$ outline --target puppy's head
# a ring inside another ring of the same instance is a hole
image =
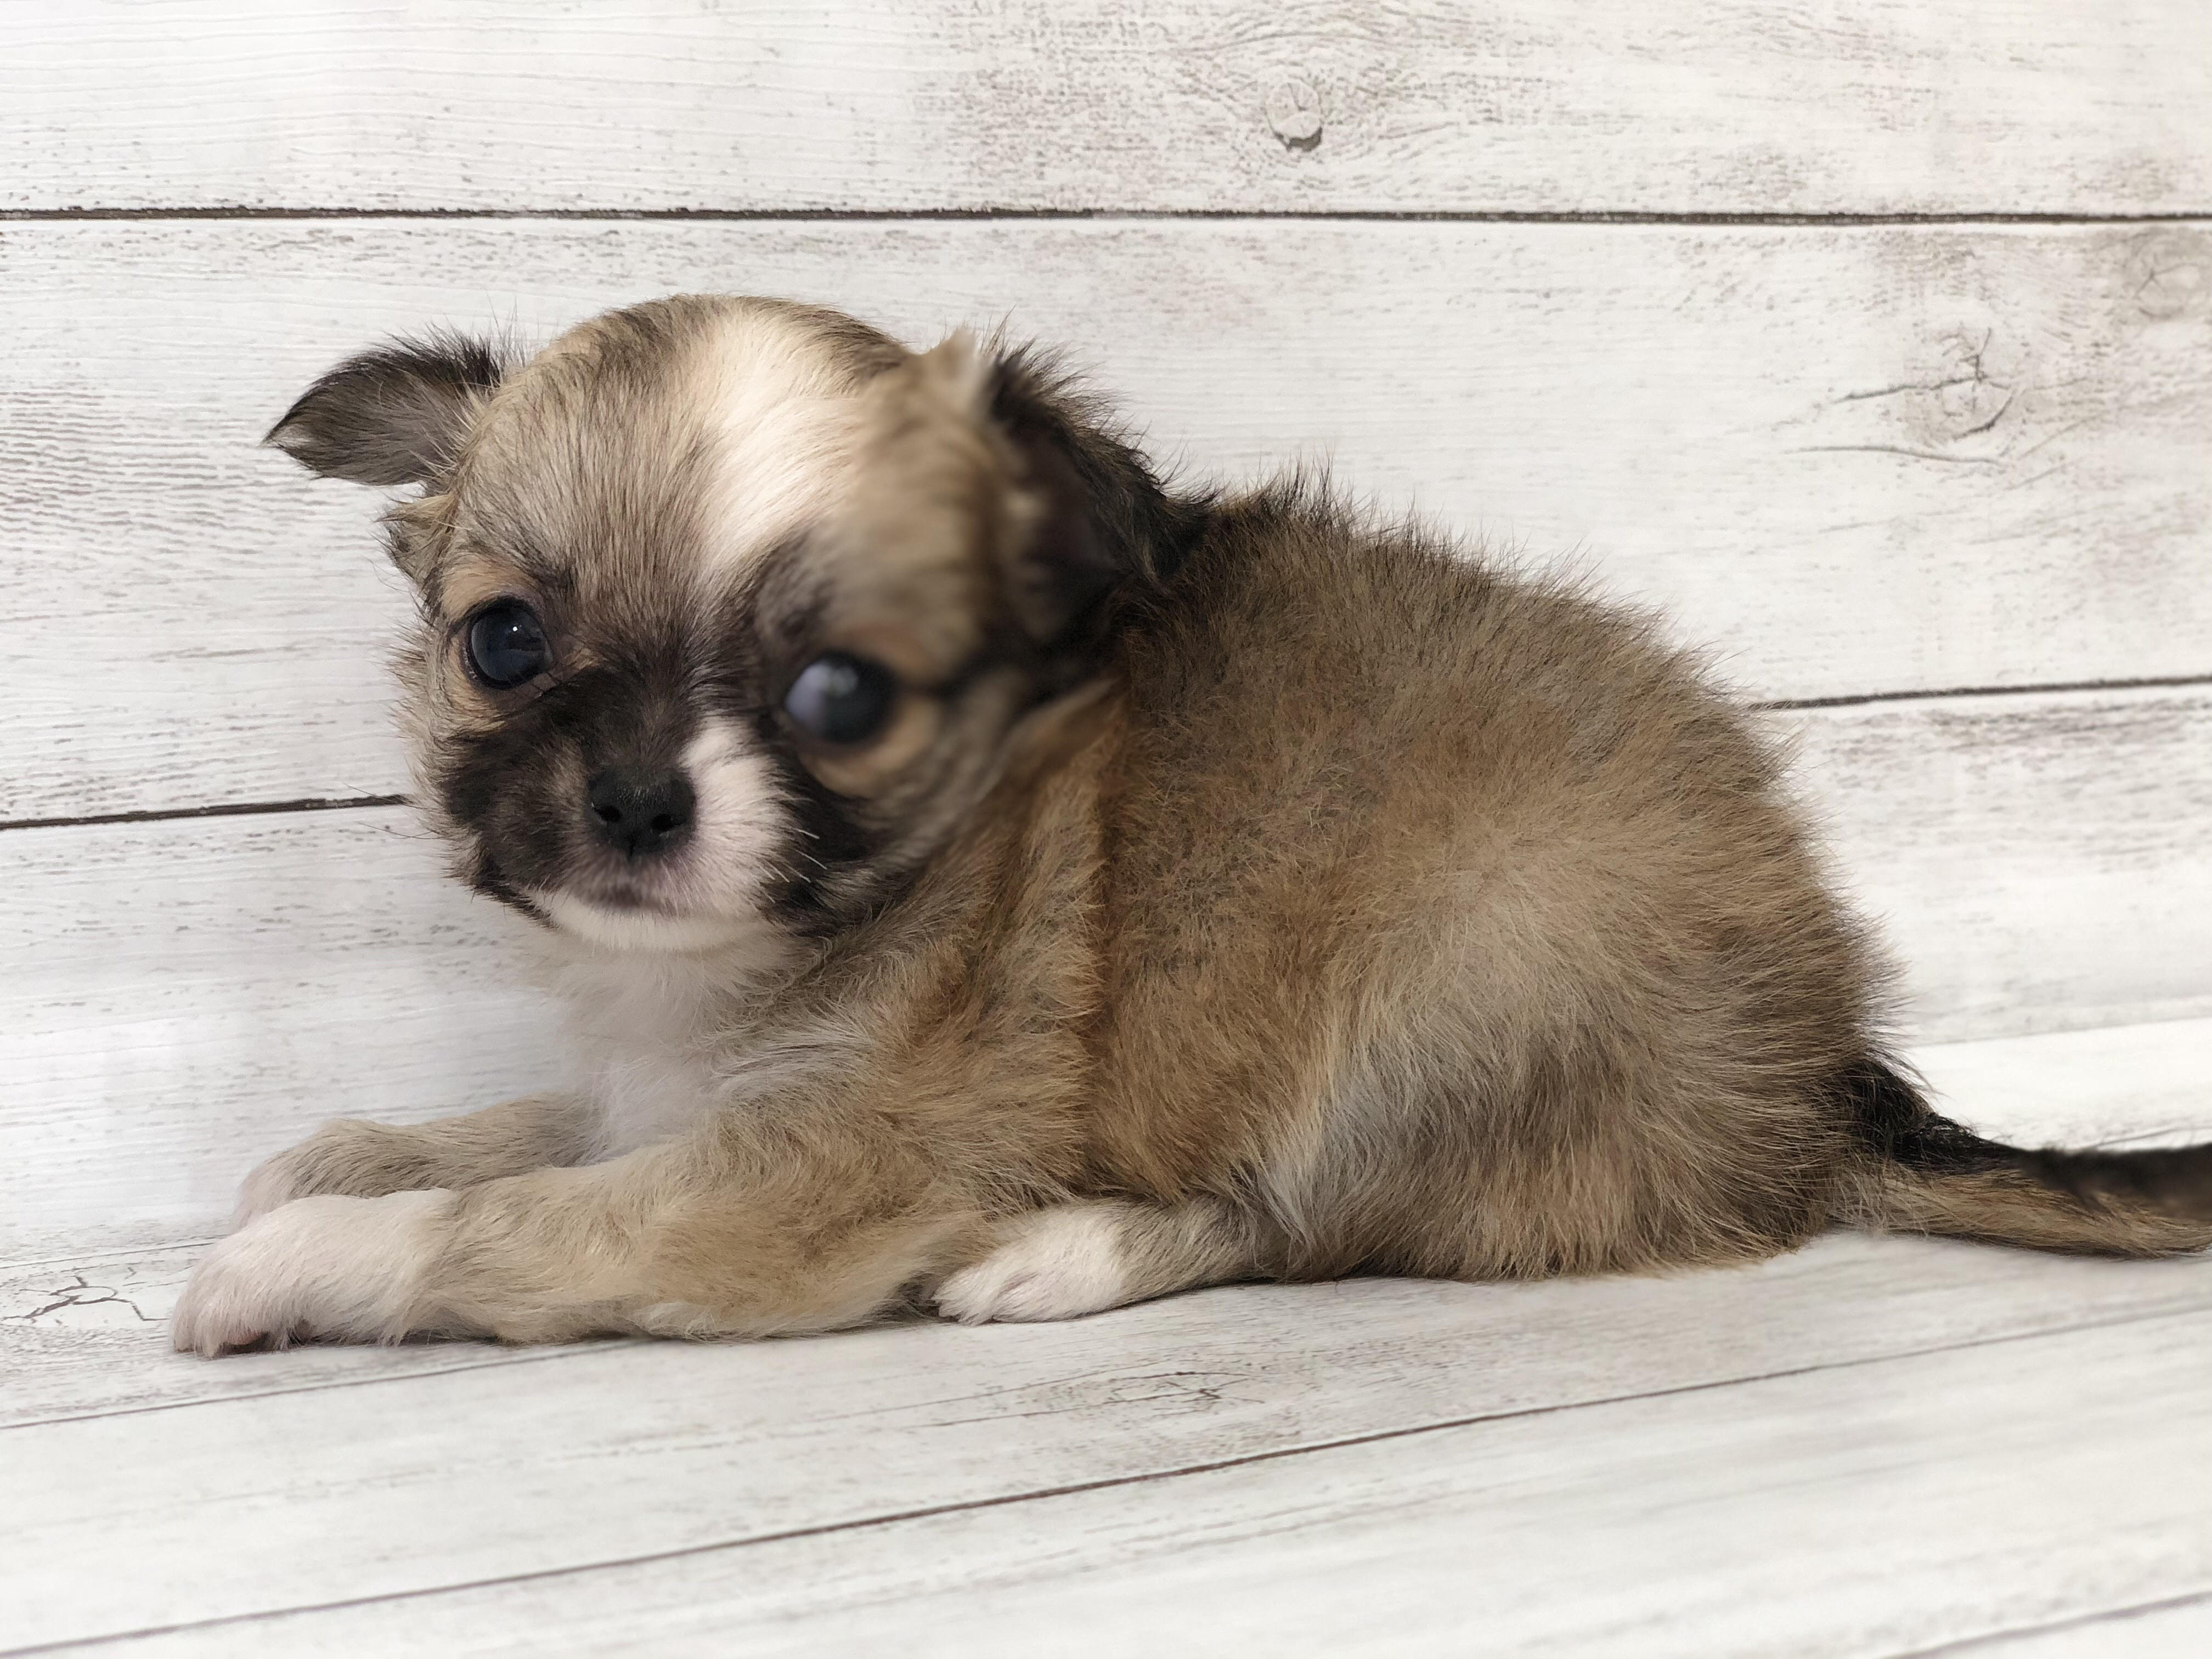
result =
[[[402,661],[420,793],[477,889],[590,943],[618,949],[776,954],[787,940],[846,927],[897,893],[973,813],[1031,715],[1094,675],[1115,590],[1157,580],[1191,533],[1194,510],[1164,494],[1134,453],[1098,428],[1022,356],[1000,357],[958,336],[920,356],[842,315],[770,301],[690,297],[640,306],[587,322],[519,366],[483,345],[451,338],[394,344],[347,362],[307,392],[269,440],[321,475],[422,489],[389,515],[392,554],[419,590],[422,624]]]

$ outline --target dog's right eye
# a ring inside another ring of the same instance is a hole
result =
[[[528,606],[517,600],[501,599],[483,607],[469,622],[465,636],[465,652],[470,672],[483,684],[495,690],[509,690],[524,684],[550,668],[551,652],[538,619]]]
[[[871,660],[833,652],[814,659],[799,672],[787,694],[783,704],[786,714],[797,727],[818,741],[840,745],[859,744],[875,736],[884,727],[898,695],[898,684],[890,672]]]

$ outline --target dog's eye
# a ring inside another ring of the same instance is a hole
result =
[[[514,688],[545,672],[550,666],[551,653],[538,619],[527,605],[513,599],[501,599],[485,606],[471,619],[465,639],[469,668],[482,683],[497,690]]]
[[[804,732],[823,742],[847,745],[864,741],[879,732],[889,718],[899,688],[891,672],[874,662],[835,652],[816,659],[801,671],[786,695],[783,708],[790,720]]]

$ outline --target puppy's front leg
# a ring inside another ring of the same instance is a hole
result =
[[[510,1341],[562,1340],[612,1332],[700,1336],[823,1329],[860,1322],[894,1303],[906,1284],[939,1271],[981,1234],[974,1207],[925,1159],[875,1136],[843,1133],[759,1134],[726,1123],[600,1164],[501,1177],[465,1190],[406,1191],[380,1198],[315,1196],[283,1206],[217,1245],[197,1267],[174,1315],[174,1346],[210,1356],[265,1339],[278,1346],[299,1338],[389,1342],[415,1334],[490,1336]]]
[[[232,1225],[237,1229],[295,1200],[325,1194],[366,1199],[416,1189],[466,1187],[547,1166],[576,1164],[590,1154],[592,1121],[588,1103],[575,1096],[549,1095],[526,1097],[416,1126],[397,1126],[349,1118],[326,1123],[304,1140],[258,1164],[244,1182]]]

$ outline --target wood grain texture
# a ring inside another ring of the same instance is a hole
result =
[[[1825,0],[1779,11],[1752,0],[1691,9],[1521,0],[1359,5],[1343,0],[844,0],[813,5],[653,0],[549,9],[519,0],[368,7],[333,0],[18,1],[0,12],[0,207],[37,210],[170,207],[713,210],[1096,210],[1438,212],[2094,213],[2203,211],[2212,207],[2212,156],[2202,125],[2212,100],[2212,27],[2202,6],[2138,0],[2088,8],[2062,0]]]
[[[1923,1078],[1939,1109],[1990,1138],[2028,1146],[2181,1144],[2212,1139],[2212,1020],[2199,1018],[1912,1047],[1908,1058]]]
[[[2212,689],[1955,698],[1820,711],[1776,723],[1796,735],[1806,789],[1850,890],[1903,969],[1908,1029],[1934,1038],[2186,1017],[2212,1010]]]
[[[168,1353],[162,1322],[246,1167],[332,1115],[417,1119],[551,1084],[563,1066],[552,1012],[527,987],[524,929],[446,884],[404,810],[251,811],[404,788],[378,660],[408,601],[374,552],[373,497],[305,482],[252,441],[310,376],[378,333],[441,321],[545,333],[599,307],[683,288],[790,293],[860,311],[917,343],[976,320],[1068,343],[1170,459],[1234,480],[1326,455],[1347,489],[1660,605],[1754,698],[1952,694],[1782,714],[1846,881],[1904,960],[1913,1050],[1950,1113],[2004,1139],[2148,1145],[2212,1131],[2212,8],[2161,0],[1732,0],[1689,13],[1608,0],[1217,0],[455,2],[25,0],[0,9],[0,216],[9,365],[0,379],[0,820],[245,807],[245,816],[8,830],[0,849],[0,1654],[51,1641],[167,1655],[322,1652],[1457,1653],[2178,1656],[2208,1645],[2212,1260],[2116,1264],[1840,1233],[1744,1272],[1502,1287],[1391,1281],[1218,1290],[1054,1328],[901,1327],[796,1343],[309,1350],[208,1364]],[[1607,216],[2087,216],[2089,225],[1525,223]],[[301,210],[321,218],[66,222],[68,215]]]
[[[237,1364],[183,1366],[167,1347],[167,1322],[205,1241],[114,1250],[90,1244],[42,1262],[0,1267],[0,1431],[29,1423],[309,1391],[457,1371],[557,1362],[613,1344],[505,1349],[488,1344],[420,1344],[396,1346],[307,1346],[281,1353],[240,1354]]]
[[[2212,235],[2206,228],[1883,228],[1145,222],[725,224],[331,222],[0,226],[0,296],[13,328],[10,372],[0,380],[0,556],[18,580],[0,628],[0,750],[18,819],[395,792],[404,787],[378,659],[407,603],[374,547],[372,493],[308,480],[253,441],[312,375],[381,332],[431,324],[508,322],[530,337],[606,305],[685,288],[795,294],[854,309],[921,343],[964,320],[1068,343],[1164,455],[1194,475],[1246,479],[1327,456],[1345,489],[1549,563],[1567,557],[1625,598],[1658,604],[1751,695],[1776,698],[2205,675],[2212,664]]]
[[[518,1632],[557,1630],[580,1653],[711,1652],[739,1632],[746,1653],[1108,1654],[1170,1650],[1195,1637],[1207,1651],[1330,1655],[1568,1653],[1705,1659],[1710,1655],[1895,1655],[2203,1586],[2212,1569],[2200,1487],[2212,1454],[2212,1408],[2198,1380],[2212,1353],[2212,1323],[2200,1316],[1605,1407],[1401,1438],[831,1537],[799,1540],[688,1563],[496,1587],[416,1606],[230,1632],[227,1650],[201,1635],[197,1651],[275,1652],[330,1627],[398,1633],[428,1616],[459,1652],[527,1652]]]
[[[0,837],[0,875],[10,907],[0,986],[0,1252],[21,1257],[27,1242],[90,1221],[179,1237],[204,1234],[222,1220],[248,1164],[334,1115],[418,1119],[532,1091],[558,1075],[558,1042],[549,1007],[526,984],[515,958],[527,930],[445,878],[437,853],[403,810],[381,809],[8,832]]]
[[[529,930],[448,883],[405,809],[380,808],[0,832],[0,869],[15,924],[0,943],[0,1260],[31,1255],[40,1240],[93,1224],[167,1237],[199,1236],[225,1215],[246,1169],[333,1115],[416,1120],[551,1085],[562,1066],[553,1012],[526,988]],[[2212,1014],[2212,783],[2201,761],[2212,735],[2212,691],[2002,696],[1817,710],[1775,718],[1798,732],[1806,791],[1832,832],[1847,888],[1877,917],[1905,967],[1909,1031],[1923,1041]]]
[[[969,1330],[927,1323],[823,1340],[716,1348],[624,1343],[525,1353],[471,1344],[293,1352],[206,1364],[167,1352],[161,1326],[193,1251],[86,1252],[0,1273],[0,1451],[13,1501],[0,1515],[0,1595],[7,1644],[223,1620],[154,1642],[155,1653],[396,1650],[435,1628],[442,1650],[702,1651],[992,1651],[1000,1629],[1039,1641],[1045,1607],[1077,1597],[1100,1650],[1126,1650],[1154,1607],[1176,1605],[1171,1561],[1204,1563],[1184,1628],[1288,1652],[1419,1650],[1524,1651],[1553,1639],[1580,1651],[1884,1654],[2055,1620],[2067,1632],[2195,1583],[2197,1532],[2176,1519],[2204,1455],[2198,1401],[2212,1262],[2118,1263],[1844,1233],[1745,1272],[1486,1287],[1389,1281],[1212,1291],[1066,1325]],[[2212,1022],[1959,1044],[1917,1055],[1963,1117],[2023,1139],[2158,1134],[2212,1120],[2202,1059]],[[1115,1491],[898,1521],[1098,1481]],[[1360,1593],[1274,1586],[1341,1570],[1363,1574]],[[1330,1604],[1389,1609],[1364,1632],[1328,1626]],[[1284,1594],[1301,1622],[1255,1632]],[[268,1617],[279,1610],[397,1595],[411,1598]],[[1755,1603],[1765,1621],[1744,1632],[1727,1609]],[[1480,1627],[1443,1626],[1476,1598]]]
[[[2018,1631],[1989,1638],[1970,1649],[1974,1659],[2199,1659],[2212,1645],[2212,1589],[2178,1601],[2065,1620],[2045,1629]]]
[[[157,1339],[204,1241],[169,1242],[149,1248],[115,1248],[115,1229],[89,1223],[46,1255],[0,1265],[0,1425],[309,1389],[392,1376],[548,1359],[585,1350],[503,1350],[479,1345],[422,1345],[391,1348],[307,1347],[283,1354],[241,1354],[219,1365],[180,1362]],[[1909,1056],[1929,1081],[1945,1110],[1991,1136],[2026,1146],[2142,1144],[2212,1139],[2212,1019],[1921,1046]],[[2039,1296],[2061,1311],[2080,1293],[2108,1316],[2120,1310],[2106,1293],[2150,1294],[2149,1310],[2165,1310],[2166,1280],[2117,1276],[2096,1264],[2049,1266],[2047,1258],[1932,1245],[1900,1257],[1896,1241],[1855,1241],[1838,1237],[1807,1257],[1845,1299],[1860,1283],[1890,1282],[1898,1295],[1951,1297],[2001,1306],[2017,1315]]]
[[[1883,1653],[2199,1589],[2212,1569],[2212,1541],[2197,1524],[2212,1431],[2205,1263],[2098,1264],[2125,1280],[2194,1281],[2197,1306],[2051,1328],[1998,1311],[2018,1291],[1923,1295],[1916,1318],[1818,1249],[1797,1269],[1528,1287],[1526,1295],[1413,1284],[1215,1292],[1056,1328],[911,1328],[730,1348],[644,1346],[517,1366],[22,1427],[0,1434],[21,1498],[0,1522],[0,1571],[16,1644],[68,1640],[401,1595],[415,1602],[185,1632],[182,1651],[297,1651],[330,1640],[389,1650],[404,1630],[436,1629],[441,1649],[536,1650],[556,1631],[568,1651],[1167,1651],[1200,1631],[1206,1651],[1425,1652],[1455,1634],[1478,1651]],[[1955,1247],[1894,1245],[1887,1285]],[[1452,1316],[1480,1304],[1488,1328]]]

